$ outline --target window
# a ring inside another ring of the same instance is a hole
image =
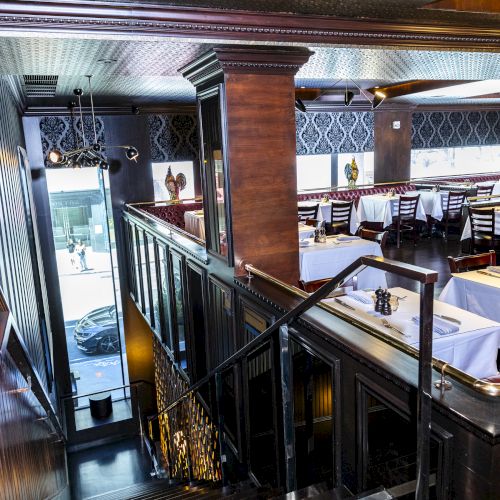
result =
[[[296,160],[297,164],[297,190],[299,191],[303,190],[322,189],[328,188],[329,189],[332,184],[331,175],[331,157],[330,153],[325,155],[311,155],[297,156]]]
[[[411,151],[411,178],[467,174],[481,173],[495,171],[500,163],[500,145],[493,146],[484,146],[470,147],[448,148],[424,149]]]
[[[184,174],[186,178],[186,185],[184,189],[179,192],[179,199],[190,199],[195,197],[194,182],[194,170],[192,161],[183,161],[181,162],[170,162],[154,163],[152,164],[153,174],[154,196],[154,201],[164,201],[170,199],[170,195],[165,185],[165,179],[167,175],[168,169],[170,166],[173,176],[175,177],[180,173]]]
[[[353,158],[354,158],[359,170],[358,177],[356,181],[356,186],[365,185],[374,183],[374,152],[366,152],[364,153],[343,153],[338,155],[338,173],[337,180],[338,178],[337,186],[348,186],[348,181],[344,171],[346,164],[350,164]]]

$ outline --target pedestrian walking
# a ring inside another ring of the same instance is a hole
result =
[[[80,263],[80,272],[87,271],[88,269],[86,261],[86,249],[85,244],[81,241],[83,240],[78,240],[77,245],[76,243],[75,250],[76,252],[79,257]]]

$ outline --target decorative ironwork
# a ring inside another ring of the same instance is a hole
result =
[[[186,398],[182,400],[171,410],[159,415],[160,440],[162,453],[171,478],[197,480],[221,481],[221,469],[220,454],[217,428],[213,424],[205,407],[195,393],[191,393]],[[157,392],[157,404],[159,409],[165,408],[179,397],[190,385],[181,377],[174,364],[157,338],[153,335],[155,376]]]

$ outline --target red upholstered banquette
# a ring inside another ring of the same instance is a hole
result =
[[[349,201],[354,200],[357,207],[359,199],[362,196],[388,192],[390,189],[394,189],[396,193],[402,194],[415,189],[415,185],[411,182],[403,183],[380,185],[369,187],[362,187],[355,189],[343,189],[336,191],[322,191],[307,193],[300,193],[297,195],[298,201],[317,200],[326,195],[330,198],[345,201]],[[202,208],[202,202],[182,204],[181,203],[169,205],[147,206],[140,207],[145,211],[167,222],[183,229],[185,228],[184,219],[184,212],[194,210],[198,210]],[[435,183],[458,182],[467,182],[496,181],[500,178],[500,174],[490,174],[484,175],[430,179],[421,180],[422,182]]]
[[[182,229],[185,229],[184,214],[187,211],[199,210],[203,208],[201,202],[194,203],[178,203],[170,205],[146,206],[141,207],[143,210],[155,216],[160,219],[165,221]]]

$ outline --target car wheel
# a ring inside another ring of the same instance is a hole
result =
[[[109,354],[117,352],[119,348],[119,342],[118,337],[111,335],[106,335],[99,341],[98,350],[101,353],[105,354]]]

